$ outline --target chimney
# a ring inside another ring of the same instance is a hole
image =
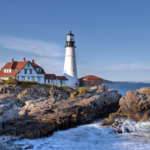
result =
[[[34,60],[32,60],[33,65],[34,64]]]
[[[25,56],[23,59],[23,62],[25,62]]]
[[[14,59],[11,59],[12,64],[14,61]]]

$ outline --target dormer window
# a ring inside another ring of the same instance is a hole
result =
[[[4,73],[11,73],[11,69],[4,69],[4,71],[3,69]]]
[[[39,72],[41,72],[41,68],[37,68],[37,70],[36,68],[37,72],[41,73]]]
[[[28,67],[30,67],[30,64],[28,62]]]

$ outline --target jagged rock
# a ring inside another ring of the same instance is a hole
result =
[[[3,129],[0,125],[0,136],[3,132]],[[1,123],[1,122],[0,121],[0,123]]]
[[[23,149],[33,149],[33,145],[28,145],[28,146]]]
[[[26,138],[30,138],[30,139],[42,137],[51,134],[58,129],[66,129],[81,124],[92,122],[94,118],[98,117],[112,110],[112,108],[116,109],[118,107],[118,103],[121,95],[116,92],[112,91],[108,91],[108,87],[100,86],[95,93],[94,91],[76,96],[74,100],[68,99],[69,95],[66,93],[69,91],[71,94],[71,90],[50,90],[48,88],[42,87],[35,85],[31,86],[23,89],[19,87],[15,86],[10,88],[15,92],[8,94],[4,94],[0,95],[0,99],[2,104],[3,116],[3,123],[4,129],[3,134],[20,135]],[[19,89],[16,92],[15,89]]]
[[[140,90],[132,91],[128,91],[125,98],[121,97],[119,101],[120,109],[119,107],[118,111],[109,115],[109,121],[114,123],[117,118],[127,119],[131,119],[135,121],[141,121],[139,120],[147,121],[149,119],[150,115],[150,88],[146,87],[142,88],[138,89]],[[105,122],[104,123],[105,125]]]
[[[0,93],[7,93],[7,88],[5,86],[1,85],[0,88]]]

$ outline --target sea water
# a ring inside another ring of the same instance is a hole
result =
[[[150,148],[150,122],[143,122],[141,121],[137,123],[133,121],[129,120],[124,120],[123,126],[124,124],[129,126],[127,127],[130,128],[134,131],[132,133],[128,133],[118,134],[114,128],[110,127],[103,127],[102,125],[102,121],[101,119],[97,119],[94,123],[86,125],[81,125],[75,128],[72,128],[67,130],[54,132],[54,134],[48,137],[46,137],[38,139],[28,140],[30,139],[24,139],[15,141],[14,144],[24,144],[23,148],[24,148],[29,145],[34,145],[34,146],[33,150],[149,150]],[[150,87],[150,84],[109,84],[110,89],[115,89],[117,90],[125,97],[127,91],[131,90],[132,91],[138,89],[142,87]]]

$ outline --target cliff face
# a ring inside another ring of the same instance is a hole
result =
[[[15,135],[21,135],[26,138],[37,138],[51,134],[58,129],[65,129],[77,126],[77,125],[92,122],[94,118],[101,116],[110,111],[110,108],[118,108],[118,103],[121,96],[117,91],[113,90],[108,90],[108,86],[101,86],[96,90],[98,91],[92,90],[85,94],[78,95],[73,99],[68,98],[73,91],[72,89],[64,90],[58,91],[60,90],[49,90],[49,88],[37,85],[33,85],[23,89],[19,86],[9,85],[2,85],[0,88],[0,103],[1,109],[0,113],[1,115],[2,123],[0,127],[0,134]]]

